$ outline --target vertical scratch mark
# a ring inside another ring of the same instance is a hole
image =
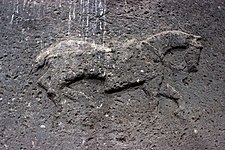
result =
[[[76,2],[74,2],[73,11],[73,19],[76,20]]]
[[[88,28],[89,24],[88,26],[89,22],[89,0],[85,0],[85,2],[84,9],[85,7],[84,12],[85,18],[84,22],[85,20],[84,25],[84,40],[86,41],[87,40],[89,27]]]
[[[102,45],[104,42],[104,21],[105,23],[104,19],[104,15],[105,8],[104,7],[105,5],[103,0],[101,0],[98,5],[98,12],[99,10],[98,14],[98,18],[99,20],[100,19],[99,23],[99,31],[100,37],[99,37]],[[103,18],[103,19],[101,19],[99,18]]]
[[[84,37],[85,32],[84,25],[84,17],[85,7],[84,9],[85,5],[85,4],[83,0],[81,0],[81,9],[82,7],[81,11],[82,10],[81,12],[82,16],[81,14],[82,18],[81,22],[82,32],[82,39],[85,40],[85,35]]]
[[[72,1],[70,1],[69,6],[69,10],[68,23],[68,35],[70,35],[71,29],[71,13]]]
[[[40,43],[41,49],[44,48],[43,43],[43,39],[42,41],[43,35],[43,31],[41,34],[41,39]]]
[[[89,24],[89,15],[90,11],[89,13],[90,0],[88,0],[87,5],[87,21],[86,25],[88,28]]]
[[[11,17],[10,24],[12,25],[13,24],[14,16],[14,12]]]
[[[11,26],[13,23],[14,18],[15,14],[14,15],[15,11],[16,7],[15,9],[16,5],[15,0],[13,4],[13,9],[10,21]]]
[[[17,0],[16,1],[16,12],[18,15],[19,11],[19,7],[18,9],[19,5],[19,1]]]
[[[95,16],[95,19],[93,27],[93,42],[95,46],[95,50],[96,48],[96,42],[97,36],[96,35],[97,29],[98,17],[97,19],[98,13],[98,7],[97,9],[98,5],[97,2],[98,4],[98,0],[95,0],[94,3],[94,8],[93,13],[94,11],[93,15]]]
[[[80,14],[79,20],[80,34],[78,35],[82,37],[82,21],[83,17],[82,16],[82,10],[83,12],[82,8],[83,10],[82,4],[83,6],[83,0],[80,0],[79,5],[79,16]]]
[[[106,4],[106,0],[104,0],[104,11],[103,9],[104,13],[103,16],[104,14],[103,19],[103,48],[105,43],[106,27],[106,11],[107,7]]]

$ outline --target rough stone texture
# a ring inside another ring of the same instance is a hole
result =
[[[104,149],[168,149],[186,150],[191,149],[215,149],[221,150],[225,148],[224,77],[225,71],[224,50],[224,37],[225,3],[220,0],[209,1],[207,0],[191,1],[179,0],[143,0],[139,1],[131,0],[120,1],[98,0],[69,1],[62,0],[54,1],[45,1],[31,0],[27,1],[13,0],[0,0],[0,7],[0,144],[0,149]]]

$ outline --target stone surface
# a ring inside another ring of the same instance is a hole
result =
[[[73,1],[61,0],[51,1],[31,0],[27,1],[13,0],[0,0],[0,149],[85,149],[90,150],[101,149],[105,150],[124,149],[182,150],[193,149],[224,149],[225,145],[224,80],[225,69],[224,54],[224,23],[225,3],[220,0],[211,1],[207,0],[143,0],[139,1],[131,0],[120,1],[98,0],[83,0]]]

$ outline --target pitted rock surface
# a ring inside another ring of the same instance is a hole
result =
[[[224,39],[225,1],[220,0],[92,0],[0,0],[0,150],[86,150],[210,150],[223,150],[225,146],[225,99],[224,88],[225,62]]]

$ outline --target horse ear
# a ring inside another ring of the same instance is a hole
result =
[[[202,38],[203,37],[199,36],[192,35],[190,39],[189,38],[189,43],[191,44],[188,44],[196,48],[201,49],[203,48],[203,46],[200,41]]]

